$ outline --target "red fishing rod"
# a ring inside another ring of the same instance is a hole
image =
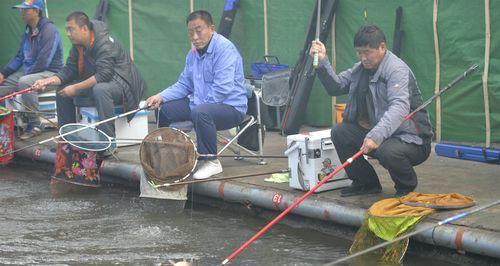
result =
[[[33,86],[32,88],[31,86],[26,88],[10,94],[2,97],[0,97],[0,102],[1,102],[8,99],[15,97],[15,96],[29,92],[33,90]]]
[[[302,196],[270,222],[263,228],[257,233],[236,250],[222,262],[222,266],[226,264],[237,256],[268,230],[270,228],[279,221],[313,193],[326,182],[335,175],[349,165],[356,159],[362,155],[363,151],[360,150],[352,156],[346,160],[343,164],[336,168],[333,172],[328,175],[309,191]],[[475,64],[470,67],[462,74],[456,78],[451,82],[421,105],[407,115],[401,124],[406,122],[417,112],[424,108],[436,98],[449,89],[457,83],[477,69],[478,65]]]

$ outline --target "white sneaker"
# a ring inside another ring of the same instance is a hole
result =
[[[209,178],[214,175],[221,173],[223,170],[219,160],[215,159],[217,160],[207,160],[203,161],[203,163],[195,173],[194,172],[193,178],[196,179],[205,179]]]

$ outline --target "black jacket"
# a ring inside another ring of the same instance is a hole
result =
[[[146,84],[139,72],[131,60],[130,56],[124,49],[122,45],[117,42],[109,35],[106,24],[100,21],[91,21],[91,30],[93,30],[95,35],[95,39],[93,47],[85,51],[85,59],[95,67],[95,76],[97,83],[110,82],[116,74],[130,86],[123,87],[123,103],[124,111],[127,112],[136,109],[147,88]],[[77,67],[78,61],[78,54],[77,49],[74,45],[71,50],[65,66],[56,76],[59,77],[63,85],[77,81],[78,77],[78,71]],[[134,116],[129,116],[129,120],[133,117]]]

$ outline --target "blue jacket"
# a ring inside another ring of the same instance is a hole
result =
[[[433,135],[431,125],[427,111],[423,109],[413,115],[410,120],[403,124],[401,124],[405,117],[423,103],[422,97],[414,75],[408,66],[399,58],[389,51],[387,51],[372,79],[369,82],[369,89],[372,95],[375,117],[375,126],[368,132],[367,137],[373,140],[379,145],[389,137],[394,136],[405,142],[420,145],[430,143]],[[343,115],[344,122],[355,123],[357,115],[356,112],[358,104],[354,98],[354,94],[358,87],[360,79],[362,66],[359,61],[352,68],[338,74],[334,72],[327,58],[319,62],[317,72],[320,80],[330,95],[334,96],[348,94],[348,103]]]
[[[58,72],[63,66],[63,48],[60,33],[51,21],[44,17],[42,17],[39,21],[33,35],[30,27],[27,24],[25,32],[21,39],[19,51],[1,71],[2,74],[6,77],[17,71],[23,66],[23,74],[26,75],[45,71]]]
[[[214,33],[207,50],[201,57],[194,47],[187,53],[185,67],[177,82],[160,93],[164,102],[189,97],[191,108],[198,105],[208,103],[220,103],[230,105],[242,113],[246,113],[247,109],[247,101],[246,90],[244,87],[244,79],[242,58],[234,45],[227,39],[220,34]]]

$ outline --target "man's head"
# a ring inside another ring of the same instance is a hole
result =
[[[69,15],[66,19],[66,23],[65,28],[66,28],[67,36],[73,45],[88,45],[90,42],[90,38],[91,26],[89,18],[84,12],[79,11],[75,11]]]
[[[21,4],[11,7],[17,10],[18,8],[21,12],[23,21],[28,24],[32,24],[34,22],[38,22],[38,19],[43,16],[42,15],[44,7],[44,3],[43,0],[26,0]]]
[[[188,34],[191,41],[193,45],[196,49],[202,49],[206,47],[209,43],[215,30],[215,26],[214,26],[212,18],[209,12],[202,10],[192,12],[187,18],[186,21],[188,29]]]
[[[360,28],[356,34],[354,38],[354,45],[357,54],[364,68],[367,69],[373,70],[377,69],[380,63],[385,55],[387,49],[386,44],[386,39],[384,34],[381,29],[374,25],[365,25]]]

